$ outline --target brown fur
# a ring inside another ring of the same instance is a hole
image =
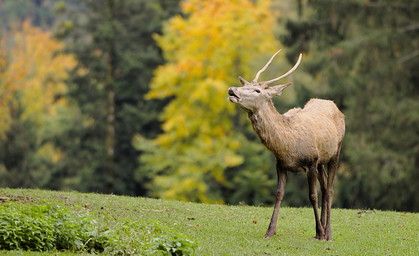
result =
[[[345,127],[344,116],[334,103],[328,100],[312,99],[302,109],[298,108],[292,109],[282,115],[277,112],[271,99],[274,96],[280,95],[290,84],[268,87],[269,84],[285,77],[296,69],[301,60],[301,54],[295,66],[283,76],[266,82],[257,82],[257,78],[269,65],[277,52],[268,62],[250,83],[240,77],[239,78],[244,87],[229,87],[229,100],[247,111],[253,127],[262,142],[276,157],[276,165],[278,177],[274,210],[265,238],[271,238],[275,233],[280,205],[283,200],[287,171],[307,173],[309,188],[309,198],[314,210],[316,225],[316,239],[325,240],[331,240],[331,228],[330,219],[333,194],[333,183],[337,170],[342,141],[345,133]],[[318,212],[316,181],[319,181],[322,194],[322,202],[321,217]]]
[[[282,167],[290,171],[297,172],[306,171],[306,166],[300,164],[305,162],[309,163],[315,161],[319,164],[327,164],[333,156],[337,154],[338,146],[342,140],[345,132],[344,116],[332,101],[316,99],[311,99],[303,109],[298,108],[292,109],[282,115],[277,112],[272,102],[269,102],[268,107],[263,109],[259,109],[256,113],[249,113],[249,119],[251,120],[253,128],[263,143],[275,156],[282,163]]]

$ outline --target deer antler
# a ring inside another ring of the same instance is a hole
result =
[[[250,83],[244,79],[240,76],[238,78],[240,81],[242,85],[245,85]]]
[[[292,73],[292,72],[296,70],[300,63],[301,62],[302,54],[300,53],[299,57],[296,64],[291,68],[288,72],[281,76],[268,81],[262,82],[266,85],[268,85],[270,84],[286,77]],[[271,60],[267,63],[270,64]],[[265,69],[265,68],[266,67],[262,68]],[[274,57],[276,54],[273,56]]]
[[[300,52],[299,58],[297,62],[292,69],[291,68],[288,72],[281,76],[277,78],[264,82],[262,82],[266,85],[268,85],[281,79],[286,77],[292,73],[299,65],[301,61],[302,55]],[[262,69],[257,72],[256,76],[252,81],[252,83],[256,83],[261,73],[265,71],[271,63],[273,59],[281,50],[279,50],[272,56]]]
[[[251,81],[253,82],[257,82],[258,79],[261,73],[264,72],[271,63],[273,59],[281,50],[281,49],[275,53],[269,60],[262,69],[257,72],[256,77]]]

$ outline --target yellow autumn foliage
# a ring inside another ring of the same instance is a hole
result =
[[[61,52],[64,48],[64,44],[54,39],[49,31],[42,31],[40,28],[32,27],[28,20],[22,24],[21,30],[15,32],[11,38],[12,46],[9,50],[9,58],[6,66],[2,71],[0,75],[1,80],[1,92],[0,119],[3,123],[10,123],[11,118],[10,113],[10,109],[18,100],[23,112],[20,118],[24,120],[28,119],[40,126],[44,115],[55,115],[57,106],[65,106],[66,102],[62,96],[66,93],[66,86],[64,81],[68,76],[67,71],[76,65],[76,61],[74,57]],[[7,130],[8,126],[4,126],[0,128],[2,132]]]
[[[5,48],[5,43],[3,39],[0,43],[0,139],[4,134],[4,133],[8,128],[11,121],[11,117],[9,112],[8,105],[13,95],[13,88],[10,88],[10,83],[4,83],[5,77],[4,72],[7,67],[7,60]]]
[[[147,143],[142,161],[159,173],[150,185],[153,195],[164,198],[208,202],[220,202],[219,196],[211,194],[209,183],[214,184],[225,184],[224,170],[229,167],[237,166],[243,162],[243,158],[236,153],[241,145],[238,134],[234,134],[232,121],[235,111],[234,105],[227,101],[227,89],[237,83],[237,75],[250,75],[252,62],[259,54],[270,54],[277,49],[277,43],[272,32],[274,21],[269,9],[270,0],[188,0],[181,3],[183,14],[172,18],[164,28],[163,35],[154,35],[168,63],[156,69],[147,98],[156,99],[173,98],[161,114],[163,133],[153,141],[153,146]],[[137,147],[142,148],[138,139]]]

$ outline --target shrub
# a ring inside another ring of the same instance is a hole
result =
[[[97,252],[103,252],[108,243],[110,243],[111,237],[108,237],[106,230],[99,230],[95,219],[87,212],[76,212],[69,208],[61,205],[46,204],[38,205],[33,205],[14,203],[10,202],[0,206],[0,249],[11,250],[25,250],[38,251],[63,250]]]
[[[155,221],[135,221],[128,219],[119,220],[123,224],[108,230],[106,223],[113,222],[113,218],[107,215],[102,215],[100,221],[101,225],[99,225],[94,213],[85,212],[83,208],[77,211],[59,204],[52,204],[48,203],[37,205],[10,202],[0,205],[0,250],[19,250],[42,251],[61,250],[78,251],[94,253],[104,253],[110,255],[192,255],[196,246],[194,242],[185,236],[163,226]]]
[[[148,251],[148,255],[170,255],[177,256],[188,255],[192,255],[194,251],[195,246],[194,242],[186,238],[178,236],[174,236],[173,238],[170,238],[163,236],[154,239],[152,247]]]
[[[174,256],[193,255],[196,247],[196,243],[184,235],[166,227],[154,220],[145,220],[135,221],[128,219],[120,220],[122,224],[115,232],[118,238],[118,244],[115,244],[114,247],[108,247],[104,252],[108,254],[137,255],[145,255],[156,256],[154,255]]]

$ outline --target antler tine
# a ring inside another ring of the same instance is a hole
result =
[[[289,70],[288,72],[281,76],[271,80],[264,82],[267,86],[268,85],[272,83],[284,78],[291,74],[299,65],[301,61],[302,55],[300,52],[299,58],[297,62],[294,66],[294,67]]]
[[[244,79],[240,76],[238,78],[242,85],[245,85],[250,83]]]
[[[264,72],[271,63],[273,59],[281,50],[281,49],[275,53],[269,60],[262,69],[257,72],[256,77],[251,81],[253,82],[257,82],[258,79],[261,73]]]

